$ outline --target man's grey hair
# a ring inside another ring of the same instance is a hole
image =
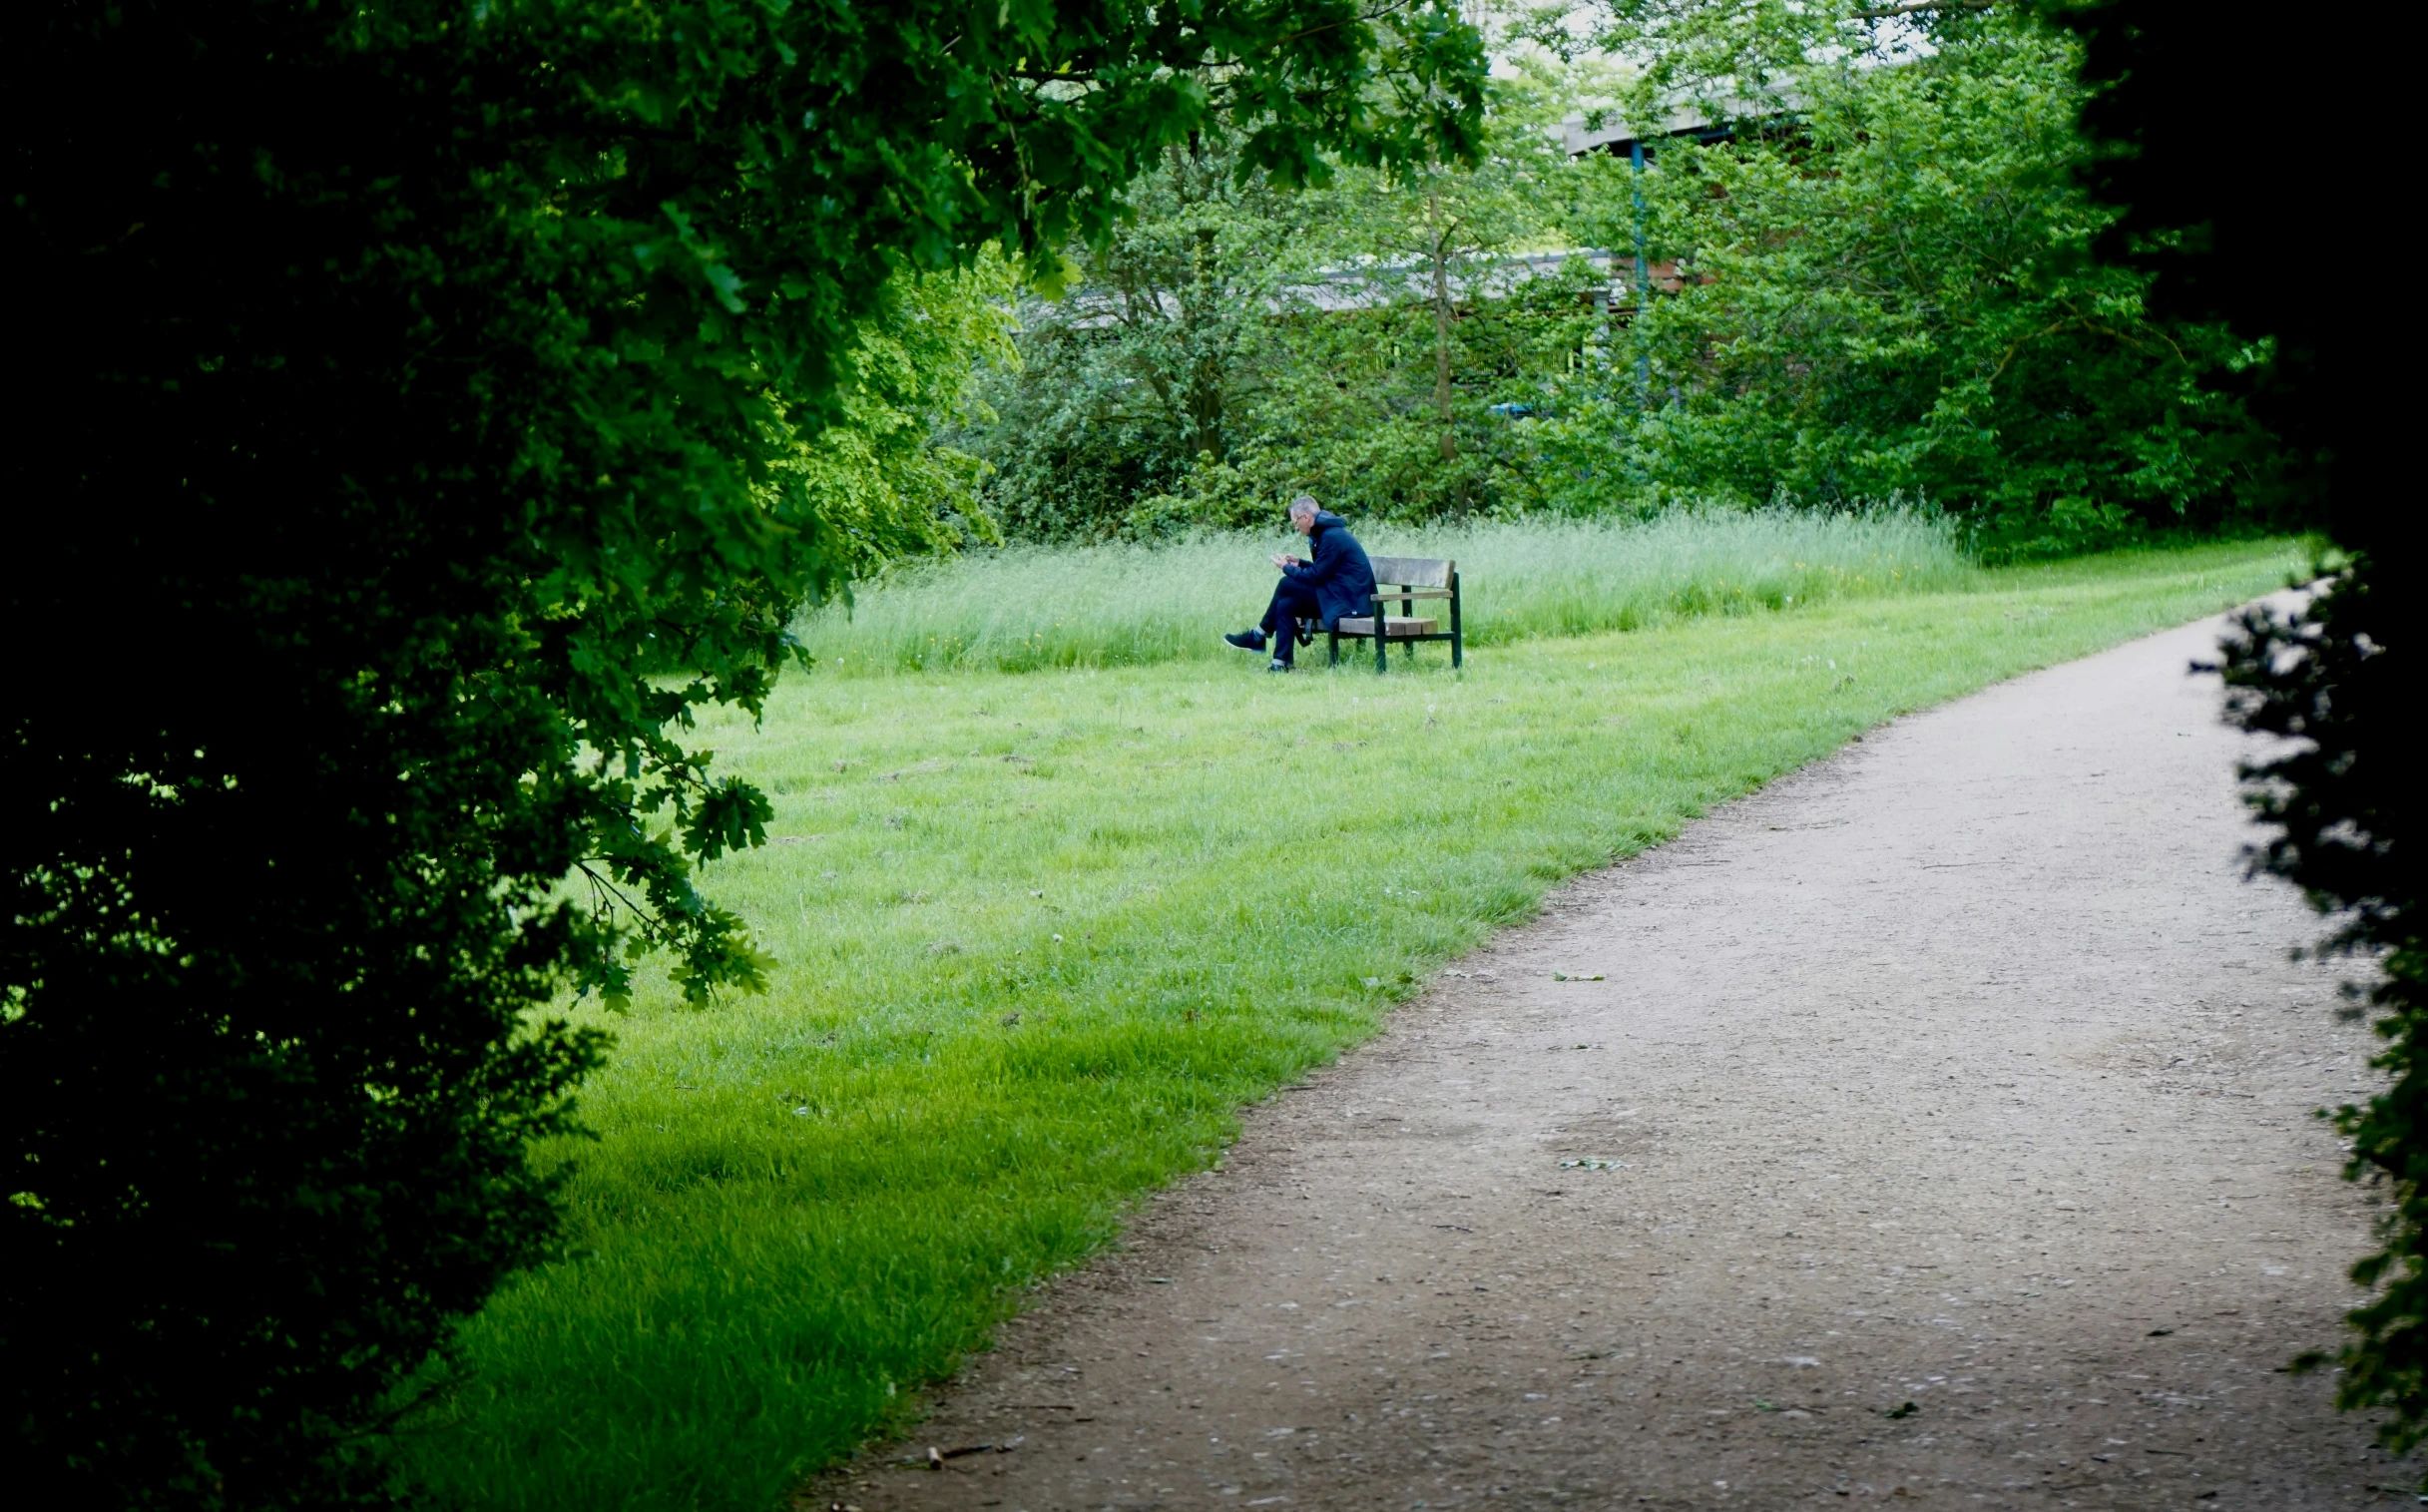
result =
[[[1289,503],[1288,512],[1293,517],[1302,516],[1312,516],[1319,512],[1320,506],[1312,496],[1307,494],[1301,494],[1294,497]]]

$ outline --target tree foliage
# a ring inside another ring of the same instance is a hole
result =
[[[974,376],[984,365],[1014,362],[1007,307],[1017,282],[1010,264],[989,252],[966,272],[900,274],[880,289],[875,310],[858,323],[832,419],[820,429],[795,433],[789,452],[770,464],[771,478],[757,488],[761,505],[773,506],[788,487],[801,490],[809,514],[828,530],[842,578],[862,577],[890,563],[1000,540],[1000,531],[977,497],[983,462],[938,440],[978,413]]]
[[[1603,8],[1583,32],[1644,59],[1632,69],[1577,53],[1577,15],[1524,28],[1574,55],[1537,50],[1490,97],[1475,161],[1342,170],[1326,188],[1290,199],[1218,170],[1228,146],[1210,139],[1141,181],[1128,224],[1103,252],[1078,258],[1072,297],[1023,303],[1022,366],[989,379],[1002,420],[966,440],[1002,470],[990,488],[1015,532],[1144,532],[1260,517],[1300,487],[1358,512],[1395,517],[1631,511],[1681,497],[1825,504],[1903,496],[1963,513],[1982,547],[2005,554],[2072,551],[2165,530],[2300,518],[2279,487],[2276,447],[2221,378],[2264,364],[2265,346],[2212,321],[2166,317],[2147,306],[2148,270],[2093,255],[2118,217],[2075,180],[2088,160],[2075,44],[2020,14],[1960,7],[1948,15],[1875,19],[1853,9],[1668,0]],[[1645,171],[1607,155],[1568,159],[1560,119],[1652,123]]]
[[[2422,804],[2413,756],[2421,693],[2415,659],[2420,615],[2382,601],[2409,591],[2375,557],[2335,574],[2328,588],[2300,612],[2245,611],[2224,650],[2228,719],[2244,729],[2279,739],[2278,753],[2242,768],[2250,807],[2269,834],[2253,855],[2253,866],[2292,881],[2334,923],[2319,952],[2362,962],[2367,985],[2352,988],[2353,1012],[2369,1014],[2387,1046],[2372,1063],[2391,1076],[2384,1093],[2334,1112],[2336,1127],[2352,1142],[2344,1176],[2387,1186],[2391,1199],[2376,1250],[2353,1265],[2352,1278],[2373,1293],[2348,1316],[2359,1336],[2342,1350],[2338,1400],[2344,1408],[2392,1408],[2382,1436],[2389,1450],[2405,1454],[2428,1436],[2428,927],[2417,848]]]
[[[1276,184],[1319,178],[1328,166],[1469,151],[1482,69],[1474,35],[1444,8],[1275,0],[602,5],[594,0],[133,0],[11,11],[7,239],[22,391],[6,465],[21,524],[7,598],[21,653],[52,676],[11,708],[0,767],[8,819],[0,930],[0,1115],[7,1127],[4,1360],[20,1477],[78,1505],[316,1506],[385,1494],[366,1439],[383,1398],[501,1279],[552,1242],[554,1177],[526,1160],[531,1138],[572,1128],[571,1090],[605,1047],[542,1012],[561,989],[627,990],[633,948],[664,945],[690,997],[757,984],[771,965],[694,880],[699,866],[762,838],[768,803],[687,736],[702,705],[762,706],[798,606],[887,554],[974,528],[923,428],[955,406],[984,307],[933,284],[998,241],[1050,279],[1059,248],[1106,232],[1122,184],[1218,115],[1236,124],[1241,162]]]
[[[1268,385],[1275,350],[1271,316],[1298,264],[1290,252],[1310,231],[1303,199],[1286,194],[1242,159],[1234,136],[1216,129],[1172,147],[1130,188],[1126,221],[1101,245],[1072,253],[1073,277],[1065,298],[1031,293],[1021,301],[1018,361],[997,366],[986,385],[988,413],[956,440],[985,456],[995,471],[986,486],[991,505],[1013,531],[1040,539],[1146,527],[1156,499],[1184,490],[1195,471],[1223,476],[1255,434],[1254,405]]]
[[[2091,249],[2113,217],[2070,179],[2083,153],[2071,48],[2033,23],[1978,21],[1928,56],[1863,69],[1807,68],[1794,113],[1709,144],[1665,143],[1641,184],[1657,265],[1676,257],[1684,275],[1674,296],[1651,300],[1620,345],[1648,381],[1626,466],[1636,475],[1703,490],[1831,502],[1905,494],[1965,512],[1984,545],[2040,552],[2080,549],[2157,527],[2205,526],[2254,509],[2253,489],[2269,449],[2233,400],[2203,381],[2252,356],[2221,326],[2157,320],[2145,305],[2146,272],[2094,259]],[[1625,236],[1632,207],[1611,204],[1605,242]]]
[[[1022,301],[1019,363],[993,374],[986,389],[997,418],[962,438],[999,470],[987,489],[1009,529],[1033,536],[1136,534],[1269,519],[1277,500],[1309,487],[1335,506],[1399,519],[1465,515],[1540,504],[1530,459],[1492,406],[1540,403],[1543,379],[1586,340],[1594,321],[1586,267],[1531,269],[1518,254],[1564,240],[1559,214],[1575,174],[1550,134],[1559,98],[1540,77],[1499,82],[1469,165],[1441,156],[1383,166],[1339,165],[1323,187],[1285,195],[1259,173],[1234,174],[1239,144],[1217,132],[1177,150],[1132,190],[1126,223],[1104,247],[1076,254],[1070,291]]]

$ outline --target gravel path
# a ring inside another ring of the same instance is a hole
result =
[[[1224,1168],[1179,1185],[1140,1215],[1123,1251],[1061,1283],[946,1391],[912,1443],[875,1449],[805,1499],[879,1509],[1693,1507],[1900,1506],[2321,1508],[2407,1500],[2418,1471],[2370,1451],[2368,1425],[2330,1410],[2331,1380],[2277,1370],[2298,1349],[2333,1343],[2372,1210],[2336,1177],[2337,1143],[2307,1112],[2365,1089],[2367,1035],[2332,1018],[2334,975],[2284,956],[2317,926],[2285,888],[2239,880],[2240,818],[2213,682],[2184,675],[2218,633],[2213,622],[2155,637],[1903,721],[1554,898],[1546,914],[1449,971],[1366,1049],[1253,1113]],[[927,1449],[1011,1444],[904,1469]]]

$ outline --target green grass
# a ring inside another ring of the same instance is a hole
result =
[[[1360,536],[1371,553],[1455,559],[1460,565],[1469,643],[1480,646],[1649,626],[1707,613],[1742,612],[1959,586],[1976,576],[1943,516],[1888,507],[1834,515],[1809,510],[1680,511],[1644,523],[1530,522],[1416,530],[1384,526]],[[856,675],[960,669],[1012,672],[1227,658],[1219,634],[1255,622],[1272,588],[1271,552],[1305,545],[1295,536],[1211,536],[1166,546],[1016,547],[914,568],[804,619],[797,633],[825,672]]]
[[[1267,679],[1246,659],[1015,676],[981,673],[790,681],[758,730],[738,721],[711,729],[722,762],[756,775],[777,804],[776,844],[715,869],[710,881],[784,961],[770,994],[694,1012],[659,990],[612,1025],[620,1049],[585,1097],[600,1142],[582,1147],[570,1194],[577,1253],[509,1287],[463,1337],[469,1380],[411,1440],[415,1468],[444,1492],[485,1508],[766,1510],[800,1477],[903,1414],[1035,1281],[1106,1243],[1126,1203],[1217,1155],[1242,1106],[1368,1035],[1434,968],[1530,910],[1559,879],[1657,842],[1708,807],[1817,757],[1876,723],[2278,587],[2302,556],[2278,541],[1963,574],[1960,587],[1479,650],[1456,678],[1437,647],[1414,676],[1350,670]],[[1270,902],[1282,876],[1299,879],[1300,907]]]

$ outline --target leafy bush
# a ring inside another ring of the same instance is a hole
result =
[[[937,440],[970,411],[977,364],[1011,360],[1005,304],[1015,282],[1011,266],[990,252],[968,273],[901,274],[882,288],[874,312],[858,323],[834,421],[811,433],[796,433],[757,489],[762,503],[777,507],[787,490],[797,489],[826,532],[843,576],[857,576],[899,561],[999,539],[999,531],[977,497],[983,462]]]
[[[1473,34],[1437,7],[1366,20],[1330,0],[1245,0],[1143,12],[1121,3],[619,7],[588,0],[236,0],[206,6],[95,1],[11,10],[7,251],[23,299],[11,353],[24,371],[6,491],[26,502],[6,609],[51,682],[12,703],[0,765],[8,807],[0,906],[0,1120],[9,1168],[0,1341],[16,1477],[59,1506],[313,1507],[382,1499],[381,1402],[507,1274],[553,1245],[555,1176],[526,1159],[531,1139],[571,1128],[570,1091],[603,1045],[543,1013],[563,989],[622,989],[635,948],[666,945],[688,997],[758,984],[767,960],[692,879],[697,866],[762,840],[768,800],[686,742],[702,706],[762,707],[798,606],[875,561],[952,535],[953,462],[925,448],[987,326],[940,284],[893,279],[968,265],[990,240],[1033,252],[1103,230],[1135,165],[1233,107],[1255,167],[1288,182],[1328,150],[1372,157],[1464,151],[1482,64]]]
[[[1588,263],[1538,269],[1518,259],[1521,249],[1552,237],[1574,173],[1545,124],[1564,98],[1542,83],[1502,86],[1473,169],[1437,161],[1385,170],[1339,164],[1324,187],[1287,195],[1241,160],[1241,143],[1219,133],[1170,151],[1129,197],[1130,221],[1102,248],[1073,254],[1079,277],[1062,297],[1031,296],[1021,303],[1020,361],[993,372],[984,390],[995,417],[953,438],[993,464],[989,504],[1016,537],[1034,540],[1136,538],[1263,524],[1288,495],[1305,488],[1362,517],[1414,522],[1543,507],[1532,455],[1512,442],[1507,410],[1541,403],[1543,374],[1569,362],[1595,325]]]
[[[2278,738],[2276,753],[2242,767],[2251,808],[2270,833],[2254,864],[2296,884],[2335,924],[2321,951],[2367,962],[2370,985],[2351,989],[2355,1013],[2369,1013],[2388,1047],[2372,1064],[2393,1074],[2390,1087],[2364,1105],[2345,1105],[2333,1115],[2352,1144],[2345,1177],[2387,1181],[2395,1199],[2376,1252],[2355,1264],[2352,1278],[2375,1293],[2349,1316],[2361,1337],[2345,1350],[2338,1399],[2345,1408],[2391,1406],[2388,1448],[2405,1454],[2428,1435],[2428,924],[2420,856],[2422,804],[2417,774],[2418,674],[2413,666],[2422,616],[2391,601],[2404,591],[2360,567],[2346,566],[2311,604],[2295,614],[2245,611],[2225,649],[2228,718],[2243,729]]]
[[[2027,20],[1976,23],[1944,37],[1938,54],[1862,70],[1806,69],[1793,125],[1704,145],[1663,144],[1655,170],[1625,187],[1649,200],[1655,258],[1681,257],[1679,292],[1652,300],[1619,344],[1609,378],[1568,424],[1605,432],[1636,411],[1620,465],[1628,475],[1666,487],[1826,503],[1905,492],[1962,512],[1984,548],[2032,555],[2081,550],[2157,528],[2211,527],[2239,512],[2268,450],[2235,401],[2203,382],[2248,357],[2244,344],[2216,325],[2163,324],[2144,307],[2145,273],[2092,258],[2092,243],[2113,219],[2068,177],[2087,152],[2074,122],[2081,98],[2069,45]],[[1612,195],[1608,237],[1623,235],[1633,213]]]
[[[1293,199],[1228,171],[1236,151],[1217,137],[1170,154],[1132,198],[1134,221],[1103,252],[1082,256],[1071,295],[1023,302],[1022,364],[988,380],[1000,419],[959,441],[1001,469],[988,492],[1016,538],[1094,539],[1254,524],[1302,487],[1363,518],[1410,522],[1526,514],[1633,514],[1690,498],[1841,507],[1861,499],[1920,497],[1961,516],[1976,547],[1997,556],[2068,553],[2159,532],[2301,523],[2275,490],[2278,449],[2216,378],[2263,363],[2268,350],[2211,322],[2162,320],[2146,307],[2147,272],[2091,254],[2116,216],[2074,181],[2088,159],[2072,43],[2025,16],[1953,8],[1921,18],[1930,46],[1895,46],[1849,7],[1669,6],[1626,0],[1634,43],[1672,50],[1646,78],[1725,97],[1745,69],[1793,62],[1792,90],[1759,104],[1714,97],[1703,108],[1733,135],[1655,137],[1646,173],[1604,155],[1568,160],[1557,122],[1564,112],[1670,119],[1678,105],[1539,57],[1493,95],[1476,165],[1340,170],[1329,185]]]

